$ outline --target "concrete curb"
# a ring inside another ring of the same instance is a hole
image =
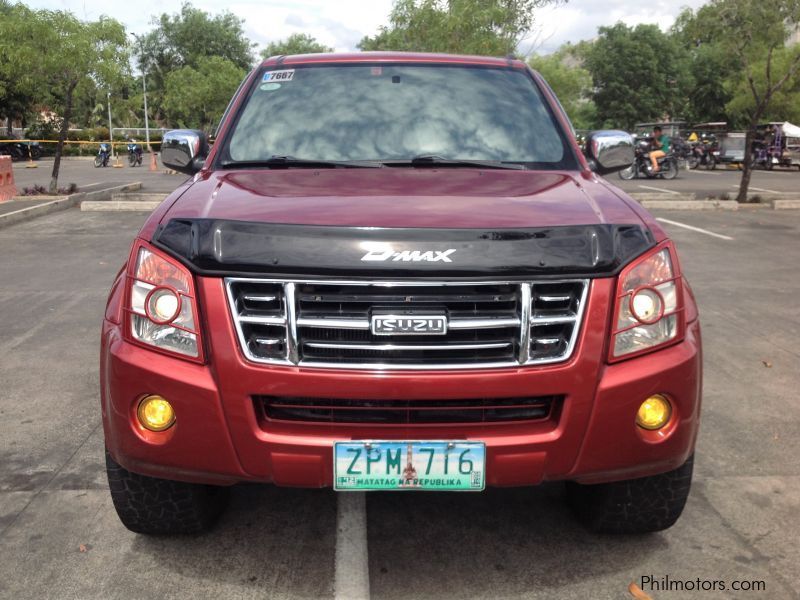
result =
[[[81,192],[64,197],[60,197],[49,202],[35,206],[27,207],[8,213],[0,215],[0,228],[8,226],[54,212],[68,209],[87,199],[100,200],[104,198],[111,198],[115,192],[134,191],[141,189],[141,182],[133,182],[128,184],[106,189],[89,192]]]
[[[775,210],[800,209],[800,198],[796,198],[794,199],[779,199],[771,200],[771,206]]]
[[[124,200],[107,200],[105,201],[83,201],[79,209],[83,212],[108,212],[131,211],[143,211],[150,212],[160,205],[161,201],[132,200],[128,201]]]
[[[116,201],[161,202],[169,196],[169,193],[147,192],[124,192],[122,193],[114,193],[110,199],[112,201]]]
[[[735,211],[739,209],[739,205],[736,201],[726,200],[641,200],[641,205],[648,209],[675,210],[728,210]]]
[[[695,201],[696,197],[695,193],[683,193],[677,194],[653,192],[632,192],[627,195],[640,202],[645,201]]]

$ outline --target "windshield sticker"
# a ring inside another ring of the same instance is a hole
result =
[[[263,83],[259,88],[260,90],[265,91],[274,91],[278,89],[280,89],[281,85],[280,83]]]
[[[295,69],[285,70],[270,71],[266,72],[263,76],[262,82],[285,82],[292,81],[294,75]]]

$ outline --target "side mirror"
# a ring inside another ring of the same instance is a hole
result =
[[[585,153],[591,169],[600,175],[604,175],[618,171],[631,166],[635,160],[634,143],[632,136],[624,131],[612,130],[590,132],[586,140]]]
[[[209,152],[208,138],[204,132],[193,130],[172,130],[165,133],[161,146],[161,162],[169,168],[192,176],[201,169]]]

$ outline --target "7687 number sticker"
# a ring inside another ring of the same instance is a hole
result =
[[[264,73],[263,77],[262,82],[287,82],[292,80],[295,72],[295,69],[289,70],[283,70],[269,71]]]

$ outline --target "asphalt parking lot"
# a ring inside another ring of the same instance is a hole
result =
[[[667,532],[640,537],[590,535],[575,522],[564,504],[560,483],[525,489],[497,489],[474,495],[367,494],[365,505],[366,545],[349,551],[367,553],[368,572],[348,573],[337,510],[340,497],[328,490],[300,490],[248,485],[234,488],[230,508],[212,532],[194,537],[148,538],[125,531],[114,513],[105,479],[97,377],[99,331],[106,293],[145,214],[139,213],[84,213],[73,208],[0,230],[0,474],[0,598],[332,598],[348,578],[368,577],[372,598],[628,598],[627,585],[649,575],[655,579],[764,582],[762,592],[650,592],[653,598],[796,598],[800,593],[800,445],[797,391],[800,387],[798,296],[800,292],[800,211],[658,212],[677,245],[700,306],[705,346],[705,394],[693,489],[683,518]],[[800,173],[765,174],[791,188]],[[717,180],[727,175],[693,175]]]

